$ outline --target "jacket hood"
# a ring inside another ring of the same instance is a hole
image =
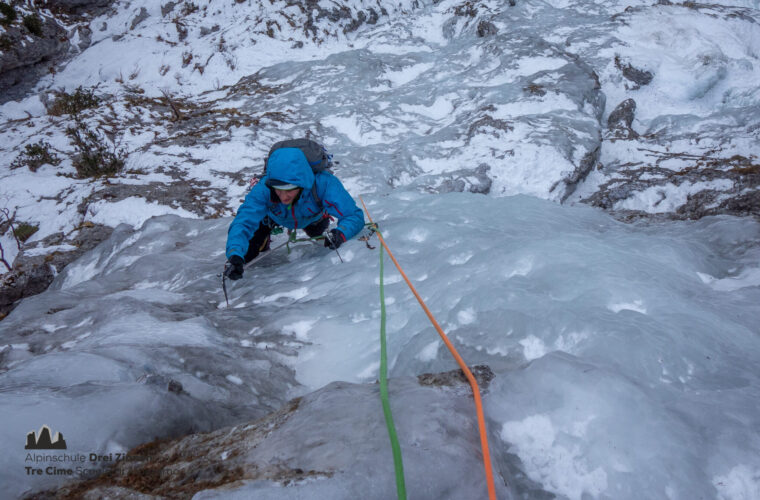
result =
[[[269,188],[274,184],[292,184],[308,190],[314,184],[315,178],[312,170],[304,153],[299,148],[281,148],[274,151],[269,158],[267,165],[266,184]]]

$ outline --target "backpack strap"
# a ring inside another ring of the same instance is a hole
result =
[[[312,194],[319,207],[320,211],[324,211],[324,208],[321,200],[317,193],[316,181],[315,177],[315,181],[312,187]]]

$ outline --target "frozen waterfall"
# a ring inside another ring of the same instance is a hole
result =
[[[563,498],[750,498],[757,495],[759,466],[760,382],[755,363],[760,356],[760,281],[758,268],[760,223],[726,216],[640,226],[622,224],[596,208],[563,206],[526,196],[495,198],[469,193],[427,195],[400,192],[366,199],[391,248],[468,364],[489,364],[496,375],[484,397],[495,467],[514,492],[534,494],[544,490]],[[343,264],[332,251],[308,244],[271,254],[229,287],[230,307],[225,307],[219,279],[228,219],[192,220],[170,215],[150,219],[138,230],[119,225],[111,238],[62,271],[49,291],[25,300],[1,325],[3,342],[0,404],[2,415],[0,473],[6,491],[14,494],[63,482],[59,476],[31,477],[25,471],[24,438],[41,420],[66,437],[69,453],[119,453],[150,439],[212,429],[265,416],[293,397],[307,394],[332,382],[375,383],[379,359],[378,253],[355,240],[341,248]],[[401,278],[386,264],[386,291],[391,389],[395,378],[456,367]],[[401,434],[426,433],[426,421],[402,421]],[[392,474],[390,458],[378,455],[372,469]],[[352,435],[376,434],[382,430],[357,422]],[[478,435],[471,426],[461,431],[475,446]],[[332,415],[323,412],[314,426],[327,426]],[[324,468],[342,460],[337,456],[324,456]],[[454,471],[439,469],[442,480]],[[313,491],[332,491],[325,484]]]

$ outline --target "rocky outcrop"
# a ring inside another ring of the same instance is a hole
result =
[[[635,116],[636,104],[635,100],[629,98],[619,104],[608,117],[608,128],[611,138],[635,139],[639,135],[631,128]]]
[[[21,299],[38,294],[46,290],[59,271],[104,240],[111,234],[112,228],[105,226],[90,223],[82,226],[75,234],[67,236],[59,233],[50,236],[37,243],[42,246],[53,248],[58,247],[62,249],[39,255],[25,255],[23,251],[14,261],[13,269],[2,277],[0,281],[0,319],[4,318],[18,303]]]
[[[45,7],[55,11],[71,14],[80,14],[87,13],[90,15],[98,15],[104,11],[112,4],[114,0],[47,0],[43,3]]]
[[[190,183],[179,178],[172,182],[148,182],[144,184],[122,184],[114,183],[105,185],[100,189],[94,192],[77,207],[80,214],[86,215],[89,205],[102,201],[113,203],[132,197],[144,198],[147,202],[167,206],[180,207],[192,213],[206,216],[221,212],[225,206],[223,201],[225,194],[222,189],[209,187],[209,181]],[[171,175],[178,175],[173,171],[167,171]]]
[[[624,78],[633,83],[630,89],[632,90],[636,90],[643,86],[648,85],[654,77],[652,73],[648,71],[636,68],[629,63],[624,63],[617,55],[614,60],[616,67],[621,71]]]
[[[482,37],[481,38],[498,34],[498,28],[492,23],[488,21],[483,20],[478,23],[476,32],[477,32],[478,37]]]
[[[0,105],[9,100],[22,98],[30,86],[42,75],[54,69],[54,63],[68,51],[69,45],[65,30],[56,19],[34,12],[27,12],[17,9],[16,18],[0,32]]]
[[[610,211],[621,220],[630,220],[652,215],[645,212],[625,209],[620,203],[631,197],[648,190],[659,193],[660,201],[666,200],[666,190],[677,187],[704,186],[687,196],[685,202],[656,216],[671,219],[698,219],[705,216],[724,214],[760,217],[760,166],[755,159],[737,155],[727,158],[716,157],[653,150],[656,146],[650,146],[654,164],[633,164],[619,166],[610,180],[600,185],[597,191],[583,201]],[[665,162],[683,164],[683,168],[673,169],[662,166]],[[721,188],[710,188],[708,182]]]
[[[401,10],[402,6],[387,2],[377,2],[375,6],[367,7],[350,3],[342,3],[336,2],[329,4],[315,0],[298,1],[284,0],[282,4],[282,12],[270,16],[257,18],[254,24],[262,26],[254,31],[275,39],[283,37],[292,40],[291,35],[296,31],[300,31],[306,40],[317,42],[355,32],[364,25],[375,25],[383,18],[387,18],[397,10]],[[293,40],[300,47],[305,40]]]
[[[48,0],[44,2],[37,2],[34,7],[24,6],[9,7],[16,15],[11,14],[12,19],[6,16],[0,30],[0,103],[23,98],[40,77],[47,73],[55,71],[57,66],[71,51],[70,33],[78,32],[79,43],[75,49],[82,50],[89,45],[91,33],[86,21],[90,18],[101,14],[109,8],[114,0]]]
[[[58,499],[103,498],[115,495],[121,498],[188,498],[199,493],[203,497],[223,492],[245,498],[256,498],[275,487],[282,497],[310,496],[335,499],[362,498],[369,500],[395,498],[396,491],[390,447],[380,404],[378,385],[335,382],[308,395],[290,401],[279,410],[260,420],[171,440],[159,440],[133,448],[125,459],[99,477],[27,497],[31,499],[54,498]],[[450,372],[389,380],[394,417],[403,456],[407,491],[410,498],[480,498],[486,494],[472,396],[460,369]],[[495,376],[487,366],[472,368],[483,387]],[[497,472],[496,485],[498,498],[512,498],[506,482]],[[370,477],[373,487],[366,488]]]
[[[4,275],[0,281],[0,320],[12,311],[21,299],[38,294],[47,289],[57,274],[66,266],[107,238],[114,228],[98,224],[86,223],[70,235],[57,233],[33,244],[38,247],[50,249],[38,254],[28,255],[29,248],[22,243],[21,254],[14,260],[12,271]],[[220,188],[212,188],[206,183],[190,183],[180,178],[176,171],[168,169],[167,174],[176,178],[175,182],[149,182],[145,184],[129,184],[107,183],[100,189],[95,191],[78,205],[78,211],[84,218],[92,204],[105,201],[113,203],[132,197],[142,198],[151,203],[157,203],[161,205],[178,207],[201,216],[214,216],[225,209],[225,194]]]
[[[491,189],[493,181],[489,175],[490,166],[486,164],[482,164],[472,169],[463,169],[436,176],[424,176],[415,181],[414,185],[428,192],[437,193],[460,192],[469,192],[483,194],[488,194]]]

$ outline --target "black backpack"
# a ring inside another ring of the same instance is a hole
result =
[[[332,155],[328,154],[325,148],[320,144],[308,138],[301,138],[297,139],[289,139],[275,143],[271,148],[265,160],[264,173],[266,173],[266,166],[273,152],[278,149],[285,148],[298,148],[303,152],[312,169],[315,174],[322,171],[328,170],[333,166],[332,161]]]
[[[283,148],[298,148],[303,152],[314,174],[324,171],[329,171],[333,165],[332,157],[321,144],[308,138],[301,138],[297,139],[290,139],[277,142],[270,149],[264,163],[264,175],[266,175],[266,167],[270,157],[275,150]],[[312,186],[312,194],[318,205],[323,208],[321,200],[317,194],[316,183]]]

